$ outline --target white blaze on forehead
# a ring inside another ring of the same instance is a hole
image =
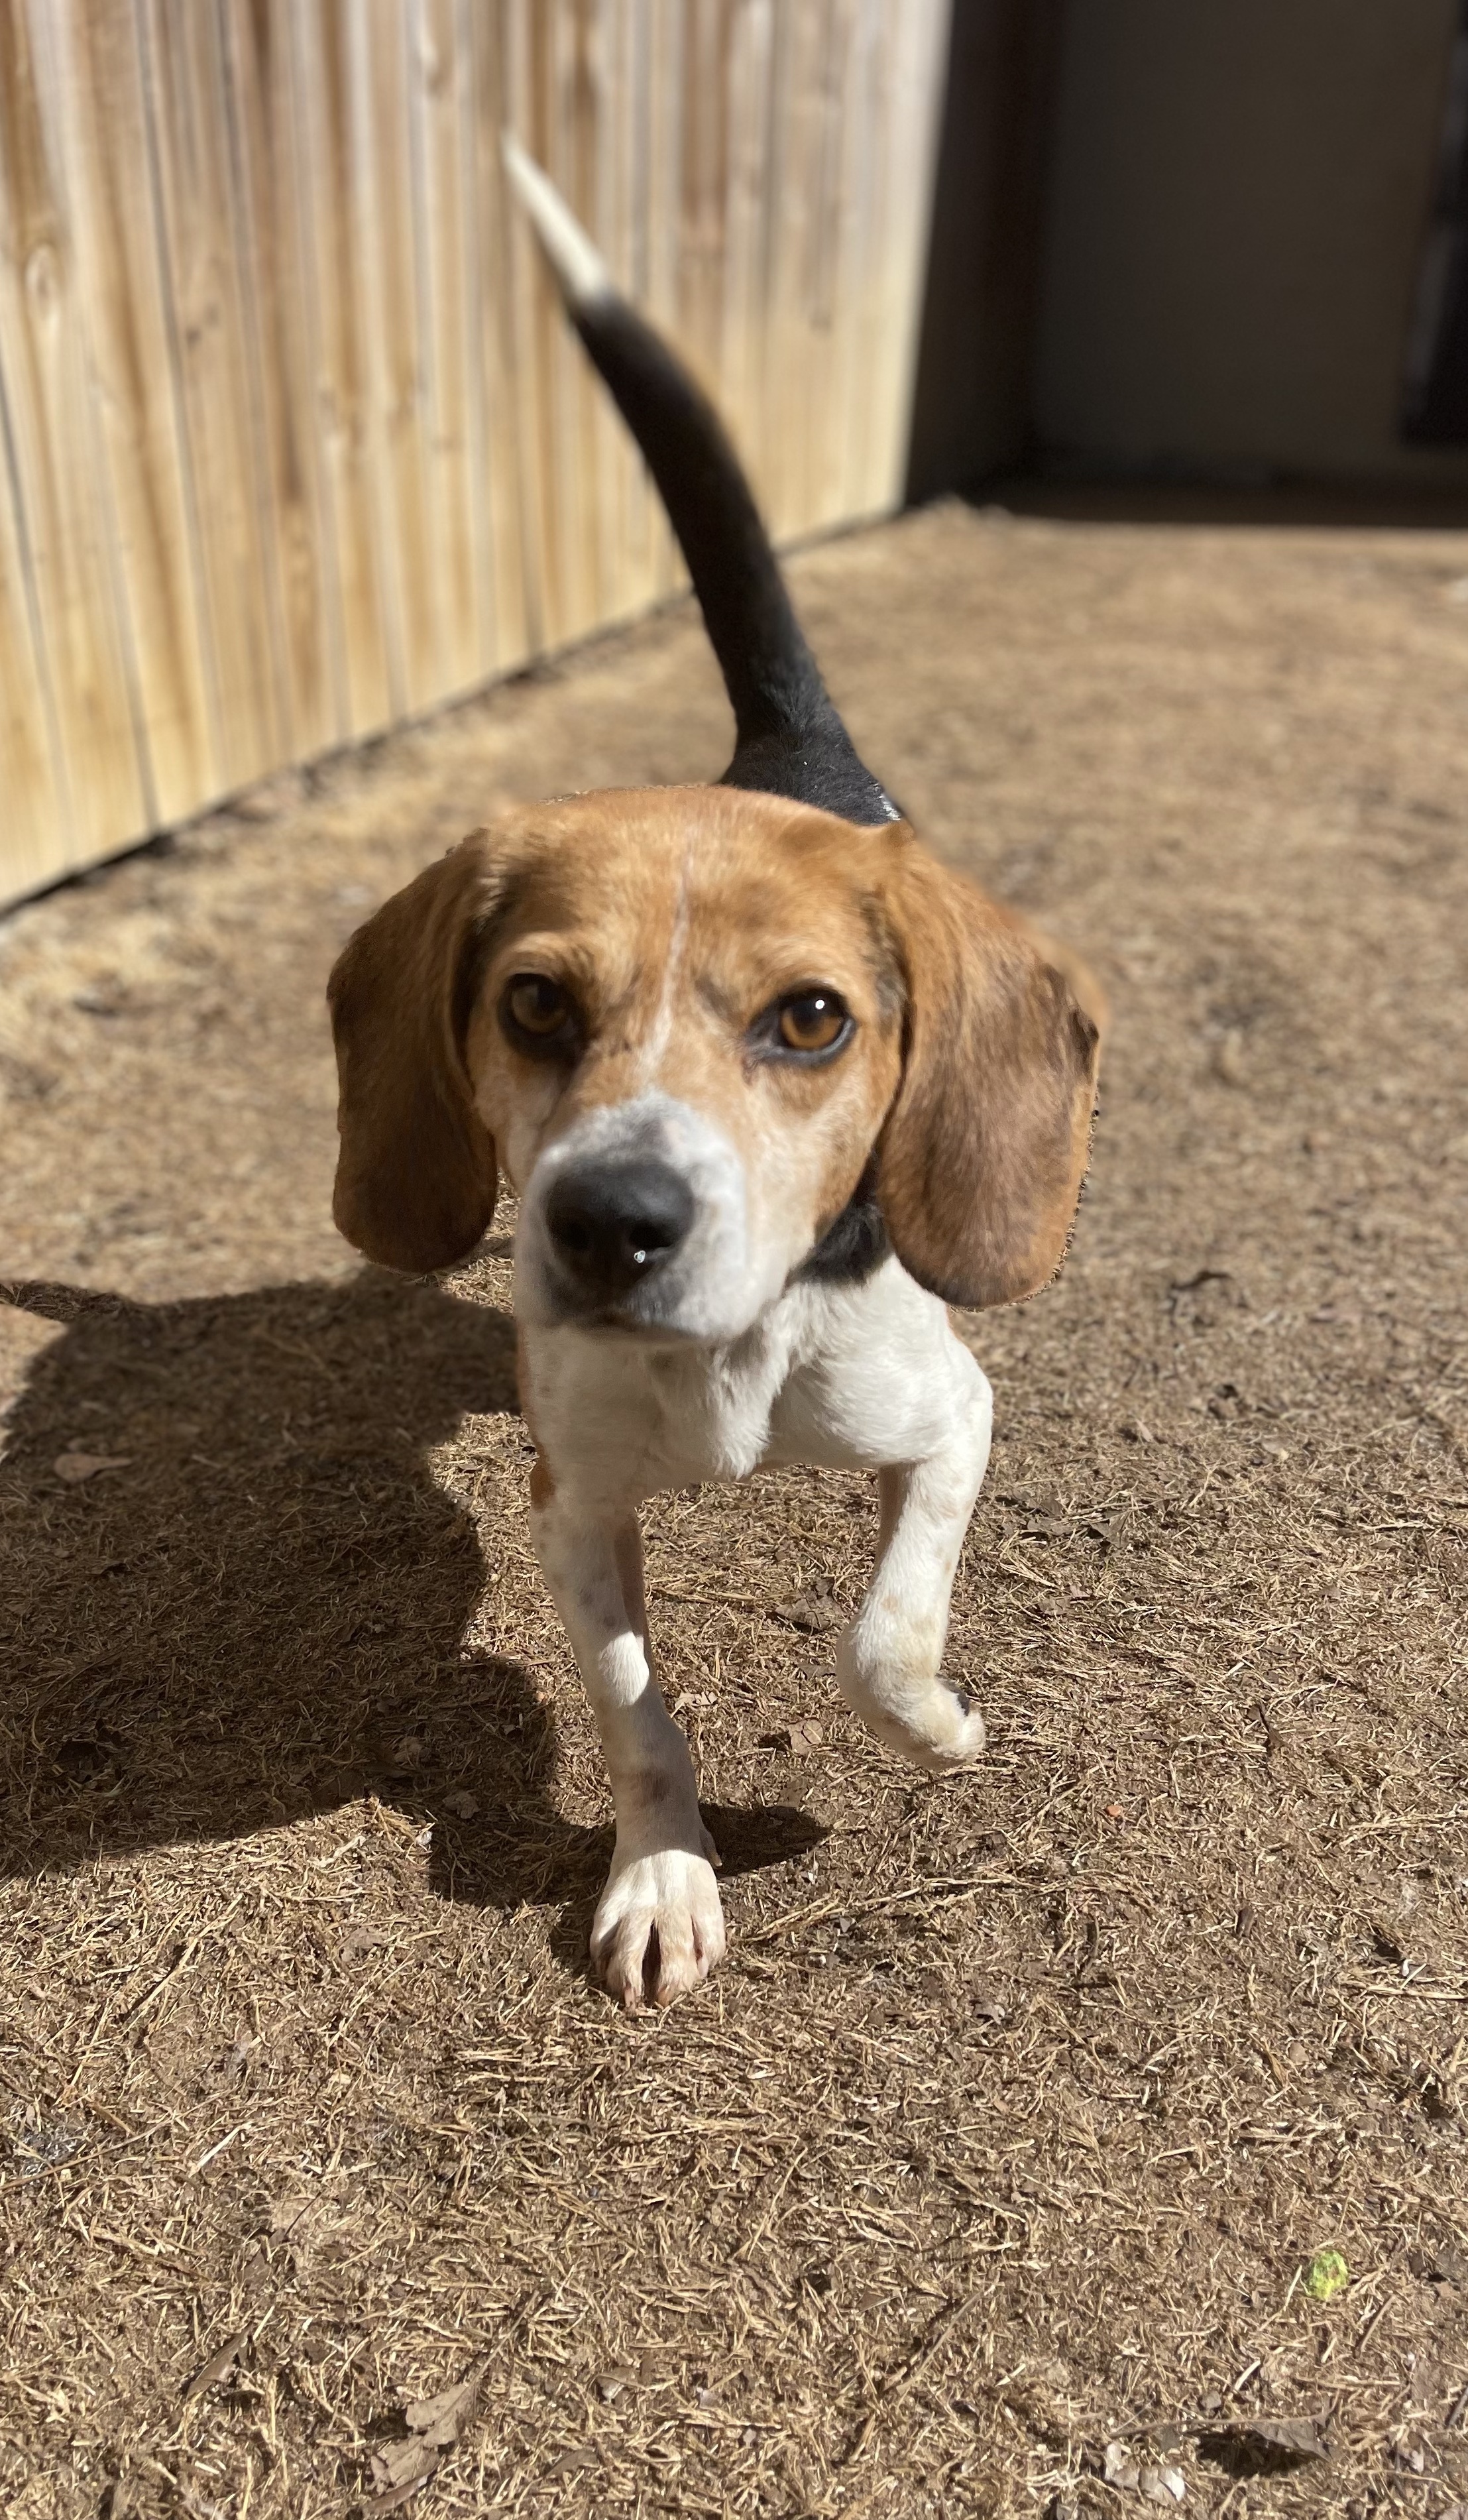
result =
[[[638,1084],[645,1090],[653,1086],[672,1038],[676,995],[686,957],[690,919],[690,872],[691,846],[690,842],[681,866],[678,895],[657,1004],[645,1043],[638,1062]]]

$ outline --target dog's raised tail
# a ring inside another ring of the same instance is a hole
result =
[[[794,613],[770,541],[736,454],[712,404],[651,325],[616,291],[606,265],[548,176],[508,132],[503,143],[506,167],[559,286],[568,314],[649,467],[682,548],[734,708],[737,743],[723,784],[790,796],[867,825],[898,819],[898,809],[854,749]]]

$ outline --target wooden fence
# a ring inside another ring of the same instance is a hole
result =
[[[265,774],[423,711],[667,593],[679,577],[656,499],[565,327],[503,180],[498,139],[507,124],[545,161],[629,288],[693,357],[734,426],[778,535],[785,539],[888,509],[901,493],[948,0],[0,0],[0,897],[10,898],[182,819]]]

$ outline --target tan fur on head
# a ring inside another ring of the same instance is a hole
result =
[[[373,1261],[407,1272],[424,1274],[459,1258],[478,1240],[492,1217],[498,1188],[494,1147],[474,1107],[463,1051],[468,959],[478,923],[493,905],[483,833],[474,833],[391,898],[351,939],[333,969],[328,991],[338,1065],[340,1141],[333,1216],[344,1237]]]
[[[905,826],[866,829],[767,794],[715,788],[609,792],[528,808],[466,841],[386,904],[347,945],[330,984],[341,1082],[335,1218],[346,1237],[373,1259],[419,1272],[444,1265],[470,1249],[493,1214],[497,1160],[523,1193],[542,1153],[641,1097],[669,1097],[707,1123],[741,1170],[754,1279],[765,1250],[773,1294],[847,1203],[876,1150],[878,1196],[898,1257],[922,1284],[963,1305],[997,1304],[1033,1291],[1059,1264],[1084,1172],[1095,1071],[1095,1029],[1036,945],[973,886],[938,866]],[[781,992],[821,983],[841,993],[856,1023],[849,1045],[826,1063],[780,1062],[758,1055],[757,1024]],[[527,970],[567,990],[579,1013],[576,1054],[557,1060],[527,1055],[502,1017],[506,990]]]

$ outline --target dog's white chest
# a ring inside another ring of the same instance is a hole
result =
[[[743,1338],[724,1348],[662,1348],[568,1329],[524,1332],[528,1410],[537,1440],[556,1463],[574,1463],[577,1489],[589,1488],[617,1506],[674,1486],[744,1478],[768,1451],[772,1412],[795,1361],[798,1324],[780,1304],[770,1311]]]
[[[569,1473],[586,1502],[616,1511],[669,1487],[743,1478],[763,1463],[801,1462],[836,1467],[861,1467],[929,1454],[968,1411],[981,1376],[950,1331],[944,1308],[891,1260],[863,1285],[829,1290],[817,1285],[792,1286],[742,1338],[720,1347],[660,1347],[568,1328],[523,1331],[527,1408],[534,1433],[559,1477]]]

